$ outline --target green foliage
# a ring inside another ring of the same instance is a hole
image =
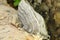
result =
[[[21,0],[14,0],[14,6],[18,6],[18,5]]]

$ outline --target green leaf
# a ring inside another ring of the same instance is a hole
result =
[[[18,6],[18,5],[21,0],[14,0],[14,6]]]

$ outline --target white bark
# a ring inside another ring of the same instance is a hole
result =
[[[24,26],[23,25],[23,29],[24,29],[28,32],[33,33],[31,34],[36,34],[37,35],[38,34],[44,37],[45,38],[49,37],[48,34],[46,26],[43,18],[39,13],[35,12],[35,11],[30,5],[27,1],[23,0],[21,0],[21,1],[18,7],[18,15],[20,20]]]

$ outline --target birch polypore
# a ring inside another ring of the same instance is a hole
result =
[[[44,37],[45,38],[49,37],[48,34],[47,30],[43,17],[32,8],[29,3],[25,0],[21,0],[21,1],[18,7],[18,14],[19,18],[23,25],[23,27],[22,28],[28,32],[36,35],[40,35]]]

